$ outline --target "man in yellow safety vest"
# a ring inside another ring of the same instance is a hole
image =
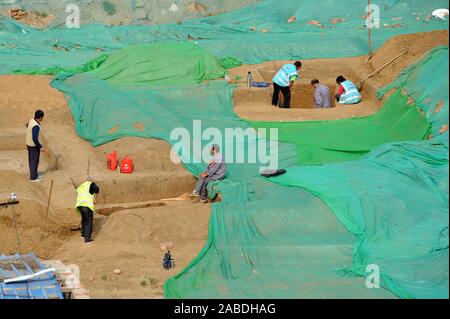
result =
[[[99,189],[98,185],[90,181],[86,181],[80,185],[76,188],[77,194],[76,204],[76,208],[77,212],[81,215],[81,237],[84,237],[85,243],[88,244],[93,241],[92,237],[91,239],[93,227],[93,216],[94,212],[95,196],[99,193]]]

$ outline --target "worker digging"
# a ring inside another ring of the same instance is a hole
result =
[[[76,212],[80,215],[81,219],[81,236],[84,240],[85,244],[89,244],[93,242],[92,234],[93,232],[93,221],[95,209],[94,207],[95,203],[96,197],[99,193],[100,189],[98,185],[94,182],[90,181],[86,181],[79,185],[76,189],[77,196],[76,199]]]

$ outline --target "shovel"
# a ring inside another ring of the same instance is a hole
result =
[[[409,50],[406,50],[404,51],[392,59],[376,70],[361,80],[356,86],[359,92],[360,91],[361,91],[365,81],[381,71],[383,69],[392,63],[407,52]]]

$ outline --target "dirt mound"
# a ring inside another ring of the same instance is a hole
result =
[[[179,235],[190,236],[194,239],[199,238],[206,241],[207,229],[203,229],[196,233],[191,233],[193,224],[197,221],[204,222],[204,220],[200,221],[201,216],[197,215],[209,210],[205,205],[201,206],[190,202],[172,202],[161,206],[143,209],[125,210],[114,213],[103,226],[98,238],[101,241],[110,240],[114,242],[120,242],[124,244],[133,245],[139,243],[144,243],[158,247],[160,243],[169,242],[175,242],[175,245],[180,244],[176,240]]]
[[[59,213],[52,212],[46,217],[46,204],[48,196],[42,191],[34,187],[17,172],[8,170],[0,170],[1,177],[0,188],[0,201],[6,201],[10,192],[16,192],[18,195],[19,204],[0,209],[0,231],[2,235],[2,239],[0,242],[0,253],[7,254],[12,254],[18,251],[25,252],[33,251],[40,256],[45,258],[51,256],[55,250],[70,233],[68,225]],[[19,238],[19,243],[17,240],[16,225]]]
[[[383,83],[390,83],[395,79],[398,73],[406,67],[421,59],[426,52],[439,45],[449,46],[448,31],[442,30],[429,32],[404,35],[394,37],[387,41],[380,49],[375,52],[370,60],[371,67],[375,70],[377,69],[399,54],[408,49],[407,54],[406,54],[388,66],[378,75],[373,78],[374,84]]]

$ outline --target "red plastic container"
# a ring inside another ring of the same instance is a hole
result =
[[[116,151],[114,151],[107,155],[107,166],[109,170],[115,171],[117,168],[118,162],[117,158],[117,154]]]
[[[122,160],[120,165],[121,171],[121,173],[132,173],[133,171],[133,163],[132,159],[127,156],[125,156]]]

